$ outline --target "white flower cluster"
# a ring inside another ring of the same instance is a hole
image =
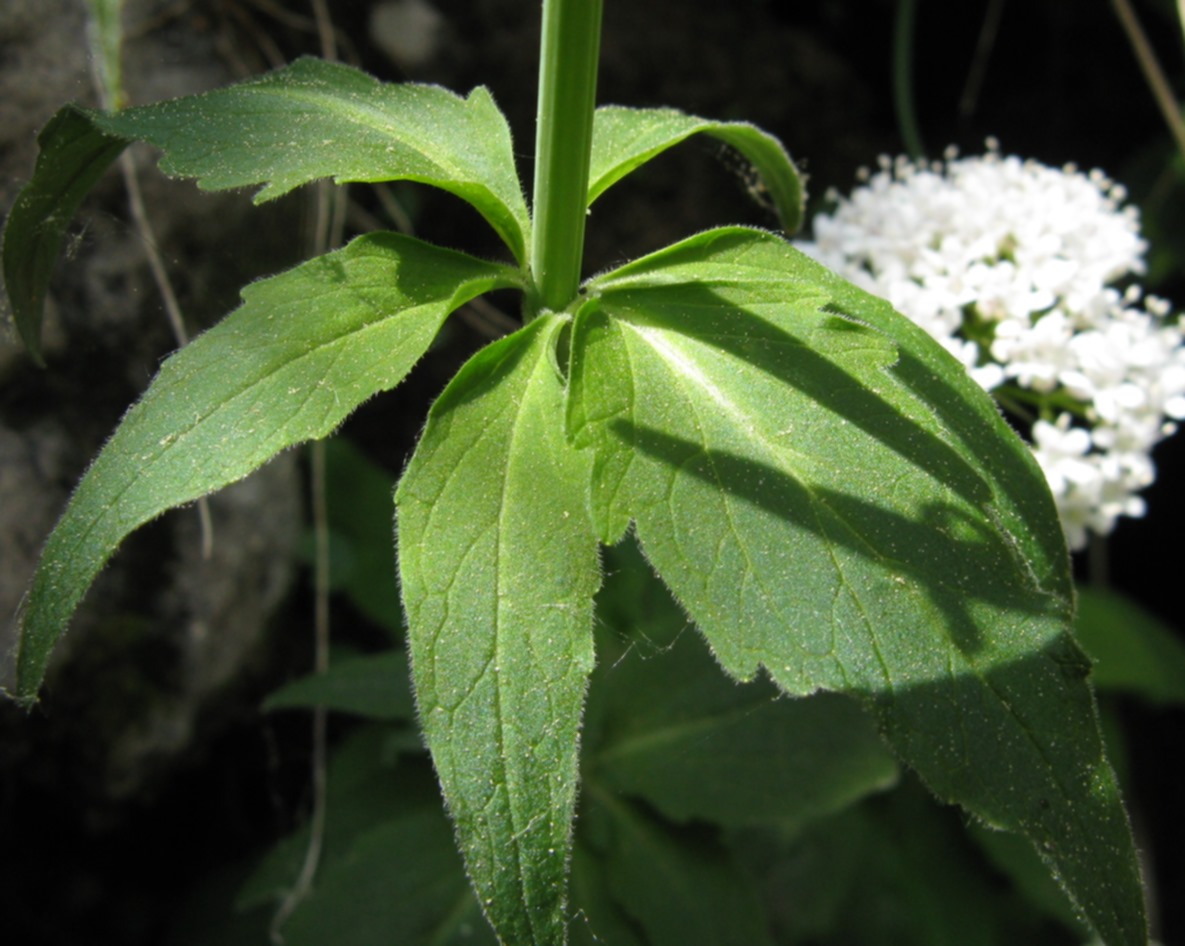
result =
[[[1033,450],[1049,481],[1071,548],[1084,547],[1088,531],[1109,534],[1119,515],[1141,516],[1146,506],[1136,493],[1155,479],[1151,448],[1176,428],[1171,421],[1185,418],[1185,350],[1180,327],[1167,320],[1169,304],[1132,286],[1123,291],[1115,284],[1143,271],[1144,249],[1136,209],[1123,205],[1124,191],[1099,172],[1083,173],[1002,156],[991,141],[985,156],[960,158],[953,153],[933,164],[884,159],[847,200],[835,196],[835,210],[814,217],[814,242],[799,247],[850,280],[887,300],[935,336],[1017,420],[1028,419]]]

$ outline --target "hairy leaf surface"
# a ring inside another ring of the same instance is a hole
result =
[[[6,291],[12,305],[14,321],[20,337],[37,361],[41,364],[40,330],[45,299],[64,236],[78,207],[102,174],[126,147],[126,142],[96,130],[84,114],[71,107],[59,111],[38,136],[40,150],[33,179],[18,194],[5,224],[3,244],[3,268]]]
[[[569,446],[563,431],[563,384],[555,365],[554,346],[566,322],[548,315],[478,353],[462,370],[433,407],[427,428],[397,491],[399,566],[409,629],[414,684],[422,722],[470,874],[490,920],[504,942],[558,946],[566,937],[565,885],[578,771],[578,735],[586,682],[593,665],[592,599],[600,580],[596,541],[587,512],[588,456]]]
[[[804,196],[798,172],[781,143],[773,136],[748,123],[711,121],[686,114],[675,109],[637,109],[606,105],[595,112],[588,201],[590,205],[608,188],[631,172],[668,149],[697,134],[704,134],[717,139],[740,154],[756,174],[751,184],[773,205],[786,232],[795,232],[801,224]]]
[[[382,83],[360,71],[344,65],[307,58],[269,74],[214,91],[108,113],[68,106],[59,111],[39,137],[42,151],[32,180],[18,197],[5,230],[4,266],[18,326],[27,345],[36,350],[44,297],[62,236],[81,200],[107,165],[132,141],[145,140],[164,152],[159,166],[167,175],[197,179],[200,187],[215,190],[262,185],[255,202],[274,199],[303,184],[329,177],[339,183],[411,180],[442,188],[471,203],[501,236],[519,264],[525,263],[530,222],[515,165],[509,127],[487,90],[479,87],[465,98],[437,86]]]
[[[838,279],[771,234],[734,228],[709,232],[592,281],[573,331],[569,422],[575,439],[594,452],[593,509],[601,539],[612,542],[633,521],[645,553],[732,674],[747,680],[763,665],[778,684],[793,694],[829,689],[857,694],[875,711],[891,744],[943,800],[956,801],[990,823],[1026,834],[1108,943],[1144,942],[1141,892],[1130,830],[1101,744],[1085,658],[1070,635],[1072,593],[1064,542],[1043,477],[1024,445],[1007,429],[988,398],[927,335],[887,305]]]
[[[517,271],[394,234],[375,234],[244,289],[242,307],[166,361],[140,402],[130,411],[85,476],[46,545],[22,615],[17,695],[28,702],[35,698],[53,645],[95,576],[129,532],[164,512],[244,477],[279,452],[295,444],[328,435],[364,400],[399,383],[428,347],[448,314],[479,293],[516,284]]]
[[[529,218],[516,169],[508,124],[487,90],[480,86],[465,98],[438,86],[384,83],[352,67],[305,57],[284,68],[226,88],[111,114],[87,112],[95,126],[108,134],[148,142],[164,151],[160,166],[167,175],[196,178],[204,189],[223,189],[264,184],[255,201],[268,201],[312,180],[331,177],[338,183],[407,179],[437,186],[467,200],[488,220],[520,262],[524,260]]]

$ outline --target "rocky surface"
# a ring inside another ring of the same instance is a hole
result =
[[[204,710],[259,652],[271,615],[294,575],[293,551],[301,526],[301,487],[293,454],[210,501],[215,528],[211,555],[203,556],[195,509],[177,511],[131,539],[100,579],[80,610],[50,670],[38,739],[57,740],[41,730],[52,718],[91,759],[91,787],[99,796],[128,797],[157,775],[165,761],[185,751]],[[49,302],[43,338],[48,368],[36,368],[6,325],[0,344],[0,539],[4,548],[0,583],[0,682],[11,686],[14,643],[12,622],[42,544],[82,471],[166,354],[176,348],[148,268],[145,237],[130,220],[122,178],[113,168],[78,215]],[[78,0],[4,4],[0,19],[0,201],[6,209],[33,167],[36,130],[66,101],[95,102],[86,49],[85,6]],[[238,235],[267,230],[246,220],[253,210],[244,196],[202,195],[190,184],[166,181],[151,169],[151,155],[138,153],[139,174],[157,249],[169,268],[192,333],[233,305],[238,285],[274,262],[281,240],[248,242]],[[217,54],[211,33],[195,32],[180,42],[177,27],[157,26],[160,4],[134,3],[127,8],[129,40],[125,80],[132,103],[203,90],[231,80],[237,71]],[[275,224],[284,210],[266,215]]]

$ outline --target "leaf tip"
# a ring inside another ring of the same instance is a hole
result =
[[[47,365],[41,345],[39,332],[35,328],[27,332],[19,327],[17,333],[30,359],[38,369],[47,369]]]
[[[35,302],[20,306],[15,300],[10,299],[15,311],[10,322],[31,360],[38,368],[45,369],[47,365],[41,343],[41,306]]]
[[[15,665],[15,678],[12,688],[0,683],[0,699],[10,700],[25,712],[31,711],[39,701],[40,686],[44,675],[44,667],[28,667],[28,659],[22,660],[22,649],[18,643],[15,653],[10,655]]]
[[[39,701],[37,693],[23,693],[19,691],[14,693],[6,688],[0,687],[0,696],[13,702],[22,710],[27,713],[31,712]]]

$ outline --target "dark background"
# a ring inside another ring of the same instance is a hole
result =
[[[27,944],[157,944],[187,889],[208,871],[268,843],[299,820],[306,804],[307,723],[284,717],[261,718],[255,707],[269,688],[307,667],[311,645],[307,576],[298,571],[239,674],[193,709],[193,734],[178,747],[149,753],[129,781],[113,788],[108,743],[128,712],[103,712],[113,704],[105,671],[129,659],[129,651],[102,637],[85,662],[58,670],[44,704],[29,717],[0,706],[0,926],[6,941]],[[932,157],[950,143],[971,154],[993,135],[1005,150],[1055,165],[1098,166],[1128,185],[1156,242],[1148,288],[1181,302],[1185,294],[1180,266],[1185,238],[1181,177],[1165,172],[1173,149],[1109,1],[944,2],[921,0],[913,40],[913,91],[920,131]],[[904,149],[891,94],[896,4],[890,0],[732,0],[606,0],[600,101],[671,106],[709,117],[750,120],[779,136],[808,173],[814,201],[830,187],[849,190],[857,168]],[[510,118],[528,181],[535,82],[538,4],[521,0],[439,0],[447,31],[435,56],[412,72],[402,72],[368,38],[368,2],[332,3],[345,57],[385,78],[440,82],[461,91],[486,83]],[[688,145],[656,161],[597,204],[588,226],[588,268],[595,271],[710,225],[729,222],[772,224],[710,147]],[[153,75],[174,75],[176,63],[208,63],[221,81],[318,48],[308,28],[251,2],[201,0],[136,6],[137,102],[176,93],[153,85]],[[148,371],[107,370],[132,336],[147,366],[170,347],[161,330],[103,336],[79,329],[48,380],[8,351],[0,371],[0,419],[23,432],[37,430],[47,411],[86,408],[98,447]],[[1154,856],[1164,943],[1185,943],[1185,834],[1179,809],[1182,712],[1131,703],[1122,704],[1131,735],[1133,810]],[[251,218],[243,200],[225,217],[168,237],[171,257],[200,322],[231,306],[238,283],[296,260],[305,213],[298,198],[264,218]],[[1158,481],[1147,493],[1148,517],[1123,521],[1106,545],[1109,580],[1179,631],[1185,438],[1177,436],[1157,448]],[[111,600],[151,626],[162,594],[144,589],[173,580],[164,560],[176,539],[166,519],[129,543],[121,559],[130,578],[109,581]],[[396,476],[423,420],[382,398],[361,410],[346,431]],[[498,251],[479,221],[446,196],[424,194],[416,218],[421,236],[481,253]],[[455,331],[401,389],[400,404],[423,405],[483,337]],[[1181,32],[1167,0],[1136,3],[1179,96],[1185,97]],[[86,69],[80,3],[62,2],[62,20],[35,28],[68,30],[62,69]],[[130,655],[166,680],[176,655],[140,636]],[[966,89],[992,9],[1001,13],[976,95]],[[344,607],[337,616],[339,633],[366,645],[382,637]],[[97,195],[95,231],[121,215],[122,198],[116,185]],[[55,489],[72,482],[94,449],[80,446]],[[45,123],[55,106],[27,98],[31,128]],[[16,30],[0,39],[0,62],[29,38]],[[34,76],[17,74],[4,79],[21,101]],[[75,78],[68,97],[86,98],[89,89]],[[5,178],[9,199],[24,170]],[[307,17],[305,5],[288,1],[286,8]],[[208,279],[193,275],[202,264],[215,271]],[[82,252],[100,252],[92,235]]]

